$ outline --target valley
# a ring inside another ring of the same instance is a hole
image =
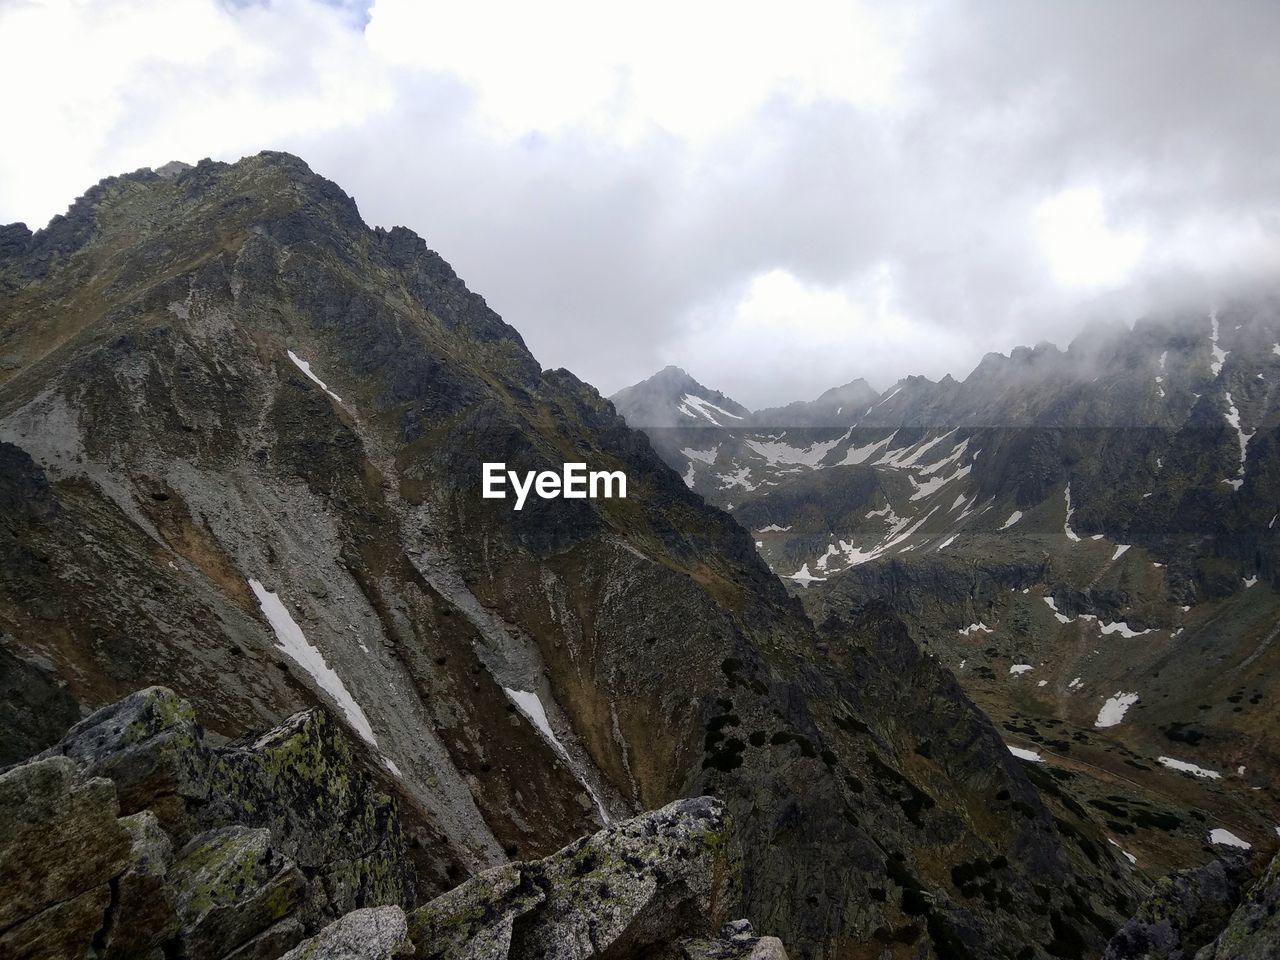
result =
[[[907,378],[878,395],[862,381],[829,391],[816,401],[752,413],[672,368],[615,396],[620,412],[650,435],[656,448],[691,488],[732,513],[751,532],[759,554],[796,592],[817,624],[841,625],[865,609],[884,605],[905,621],[914,641],[953,671],[973,700],[994,718],[1011,749],[1100,818],[1111,842],[1157,873],[1214,856],[1210,835],[1274,846],[1279,816],[1274,726],[1276,658],[1273,642],[1280,605],[1274,586],[1278,406],[1280,306],[1262,296],[1209,311],[1143,319],[1133,327],[1091,328],[1064,351],[1047,344],[988,357],[963,381]],[[711,402],[740,411],[734,421],[711,422]],[[677,416],[650,416],[664,399]]]

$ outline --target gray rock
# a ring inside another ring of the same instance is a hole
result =
[[[271,847],[269,830],[232,826],[197,836],[180,853],[173,871],[173,882],[178,894],[177,908],[186,956],[193,960],[213,960],[226,956],[289,920],[282,929],[287,932],[249,955],[255,957],[281,953],[302,938],[303,930],[293,914],[302,906],[307,880],[292,862]]]
[[[110,782],[102,779],[76,780],[74,764],[63,758],[50,758],[19,766],[0,776],[0,916],[0,928],[11,945],[26,936],[14,928],[35,923],[60,933],[69,942],[86,929],[91,936],[102,925],[103,909],[110,900],[109,881],[126,869],[130,848],[129,836],[118,823],[115,791]],[[97,921],[88,926],[95,909]],[[46,914],[51,908],[57,911],[57,917]]]
[[[111,901],[110,887],[104,884],[86,891],[63,902],[51,906],[40,913],[0,933],[0,955],[9,960],[65,960],[72,957],[83,957],[89,954],[95,936],[101,928]]]
[[[485,871],[413,912],[410,918],[410,934],[417,947],[417,956],[453,960],[505,960],[510,951],[514,922],[545,901],[546,895],[543,889],[532,882],[520,864],[510,864]]]
[[[413,945],[408,936],[407,920],[403,910],[395,906],[358,909],[329,925],[317,935],[298,945],[280,960],[392,960],[413,955]]]
[[[143,811],[118,821],[128,831],[132,843],[128,868],[116,881],[116,907],[103,956],[104,960],[121,960],[146,956],[176,934],[179,928],[174,892],[168,878],[173,859],[172,843],[151,811]]]
[[[718,930],[737,901],[741,859],[727,813],[721,802],[707,797],[677,801],[661,809],[604,829],[540,861],[508,865],[490,870],[411,914],[409,929],[419,957],[452,960],[502,960],[506,958],[553,960],[637,956],[690,937],[709,936]]]
[[[1119,929],[1107,946],[1102,960],[1188,960],[1201,947],[1210,942],[1223,927],[1241,898],[1246,869],[1243,859],[1214,861],[1201,867],[1172,874],[1160,880],[1134,916]]]
[[[149,687],[99,710],[71,728],[62,740],[45,752],[44,756],[64,755],[74,761],[82,775],[108,777],[115,785],[122,813],[130,814],[147,808],[154,813],[165,830],[183,843],[195,830],[191,807],[205,799],[208,793],[210,755],[190,705],[165,687]]]
[[[1231,917],[1222,933],[1212,943],[1196,954],[1196,960],[1277,960],[1280,956],[1280,858],[1275,858],[1263,877],[1255,883]]]

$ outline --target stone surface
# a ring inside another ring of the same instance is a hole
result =
[[[59,742],[45,752],[45,756],[65,756],[74,761],[82,775],[108,777],[116,787],[123,814],[149,809],[166,831],[183,843],[196,828],[192,809],[207,798],[210,757],[190,704],[165,687],[152,687],[135,693],[97,711],[72,727]]]
[[[412,956],[414,947],[408,936],[406,916],[398,906],[358,909],[327,926],[317,935],[299,944],[280,960],[384,960]]]
[[[739,896],[740,857],[726,809],[712,798],[685,800],[600,831],[540,861],[492,869],[412,913],[409,927],[419,957],[447,960],[501,960],[505,957],[556,960],[640,956],[683,939],[717,931]]]
[[[1214,942],[1197,953],[1195,960],[1277,960],[1280,956],[1280,856],[1272,861],[1265,873],[1251,888]]]
[[[125,870],[130,850],[129,834],[118,824],[115,792],[110,782],[102,779],[76,780],[74,764],[63,758],[47,758],[14,768],[0,776],[0,911],[0,929],[16,936],[15,928],[35,922],[69,928],[92,936],[102,924],[102,909],[110,899],[108,881]],[[52,907],[60,911],[57,920],[41,916]],[[96,921],[90,927],[89,916],[96,910]]]
[[[127,960],[148,955],[150,951],[159,949],[178,932],[179,924],[176,909],[176,895],[169,876],[174,856],[171,840],[161,827],[154,813],[145,810],[119,820],[132,839],[128,868],[116,881],[116,901],[105,938],[104,960]]]
[[[215,960],[231,953],[290,917],[302,905],[307,881],[294,864],[271,847],[269,830],[232,826],[197,836],[180,852],[174,866],[174,885],[178,892],[177,908],[184,947],[191,960]],[[294,924],[293,928],[300,939],[302,930]]]
[[[1188,960],[1222,930],[1241,898],[1248,877],[1247,865],[1242,857],[1228,860],[1215,860],[1202,867],[1176,873],[1161,879],[1133,917],[1121,927],[1105,949],[1104,960]]]

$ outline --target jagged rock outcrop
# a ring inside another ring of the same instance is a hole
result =
[[[188,960],[273,960],[308,934],[354,909],[388,904],[407,908],[414,900],[413,869],[394,805],[362,768],[347,740],[320,710],[296,715],[261,736],[222,746],[209,744],[189,705],[165,688],[148,688],[85,718],[45,754],[0,776],[0,941],[15,957],[48,958],[93,954],[106,960],[150,956],[157,951],[177,949]]]
[[[1201,867],[1177,872],[1161,879],[1133,917],[1123,925],[1107,946],[1102,960],[1190,960],[1223,929],[1239,902],[1248,880],[1247,862],[1242,858],[1215,860]]]
[[[1102,960],[1276,960],[1280,955],[1280,857],[1275,857],[1260,875],[1244,855],[1212,861],[1198,868],[1177,872],[1160,880],[1133,918],[1123,925],[1108,945]]]
[[[118,808],[112,783],[100,778],[78,779],[73,763],[65,758],[51,758],[20,766],[0,776],[0,955],[20,960],[41,957],[55,958],[84,955],[98,935],[113,898],[112,881],[129,867],[130,835],[117,819]]]
[[[391,805],[368,789],[368,776],[337,734],[316,715],[295,716],[261,736],[230,746],[209,745],[186,704],[164,688],[150,688],[100,711],[78,725],[47,755],[0,774],[0,955],[17,960],[53,960],[85,956],[109,960],[176,956],[188,960],[390,960],[411,955],[446,960],[622,960],[660,955],[785,960],[785,952],[740,923],[716,940],[715,933],[740,902],[742,859],[726,806],[711,797],[682,800],[583,838],[544,859],[495,867],[415,910],[411,871]],[[352,846],[367,847],[364,861],[355,862]]]
[[[408,936],[406,915],[400,907],[387,906],[376,908],[365,908],[351,912],[287,953],[281,960],[394,960],[413,956],[413,945]]]
[[[1280,955],[1280,857],[1276,857],[1271,863],[1262,877],[1253,884],[1219,935],[1196,955],[1195,960],[1276,960]]]
[[[598,956],[620,957],[645,956],[682,938],[705,937],[718,928],[740,899],[741,856],[727,813],[722,803],[707,797],[678,801],[580,840],[541,861],[514,864],[487,871],[412,913],[409,931],[423,960],[585,960]]]

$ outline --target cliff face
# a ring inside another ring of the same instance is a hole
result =
[[[94,709],[154,683],[172,686],[219,736],[235,739],[317,706],[353,736],[353,756],[397,801],[420,900],[509,861],[537,858],[620,818],[688,796],[717,795],[735,820],[745,855],[739,912],[802,956],[1086,956],[1100,948],[1146,884],[1081,811],[1047,806],[988,721],[885,610],[817,632],[728,515],[703,503],[595,391],[564,371],[542,371],[517,336],[411,232],[366,229],[351,199],[289,155],[265,154],[244,161],[105,180],[45,231],[7,230],[0,265],[0,552],[0,622],[4,650],[46,678],[50,699]],[[497,459],[522,472],[577,461],[628,473],[627,499],[534,502],[521,511],[479,496],[480,464]],[[25,742],[45,747],[57,733],[35,710],[0,715]],[[245,857],[259,856],[262,824],[228,813]]]

